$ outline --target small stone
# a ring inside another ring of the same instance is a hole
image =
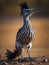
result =
[[[25,64],[21,64],[19,65],[23,65]]]
[[[48,58],[47,60],[46,58],[42,60],[43,63],[47,63],[48,62]]]
[[[48,62],[48,59],[45,59],[45,62]]]
[[[38,64],[42,64],[40,61]]]
[[[6,65],[6,64],[3,60],[2,62],[1,60],[0,65]]]
[[[4,61],[5,64],[8,65],[8,63]]]
[[[18,64],[18,62],[14,61],[16,62],[13,61],[9,63],[12,64]]]
[[[34,65],[34,64],[30,62],[30,65]]]

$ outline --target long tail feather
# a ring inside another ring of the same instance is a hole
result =
[[[10,55],[12,52],[13,54],[13,52],[7,49],[7,53],[6,51],[5,55]]]
[[[11,60],[16,58],[16,57],[21,55],[22,51],[22,49],[18,49],[13,51],[13,52],[7,49],[7,52],[5,54],[7,58],[7,60]]]

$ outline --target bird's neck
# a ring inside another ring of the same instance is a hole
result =
[[[23,16],[24,26],[27,25],[31,25],[31,23],[29,19],[29,17],[27,17]]]

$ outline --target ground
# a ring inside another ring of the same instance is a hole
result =
[[[41,57],[35,57],[30,60],[26,57],[23,62],[22,60],[21,63],[19,60],[21,59],[17,60],[0,60],[0,65],[49,65],[49,59],[47,57],[43,56]]]

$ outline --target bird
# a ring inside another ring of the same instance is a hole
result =
[[[23,54],[22,48],[23,50],[23,48],[27,50],[29,60],[31,57],[29,51],[32,47],[32,39],[36,38],[35,37],[35,32],[34,28],[33,28],[31,23],[29,19],[32,14],[34,10],[32,10],[26,2],[24,2],[20,4],[21,10],[21,15],[23,19],[24,24],[23,25],[18,31],[16,37],[15,46],[15,50],[13,52],[7,49],[6,55],[8,60],[11,60],[19,56],[21,56],[20,62],[21,61],[24,59]],[[35,12],[36,12],[36,11],[35,10]]]

